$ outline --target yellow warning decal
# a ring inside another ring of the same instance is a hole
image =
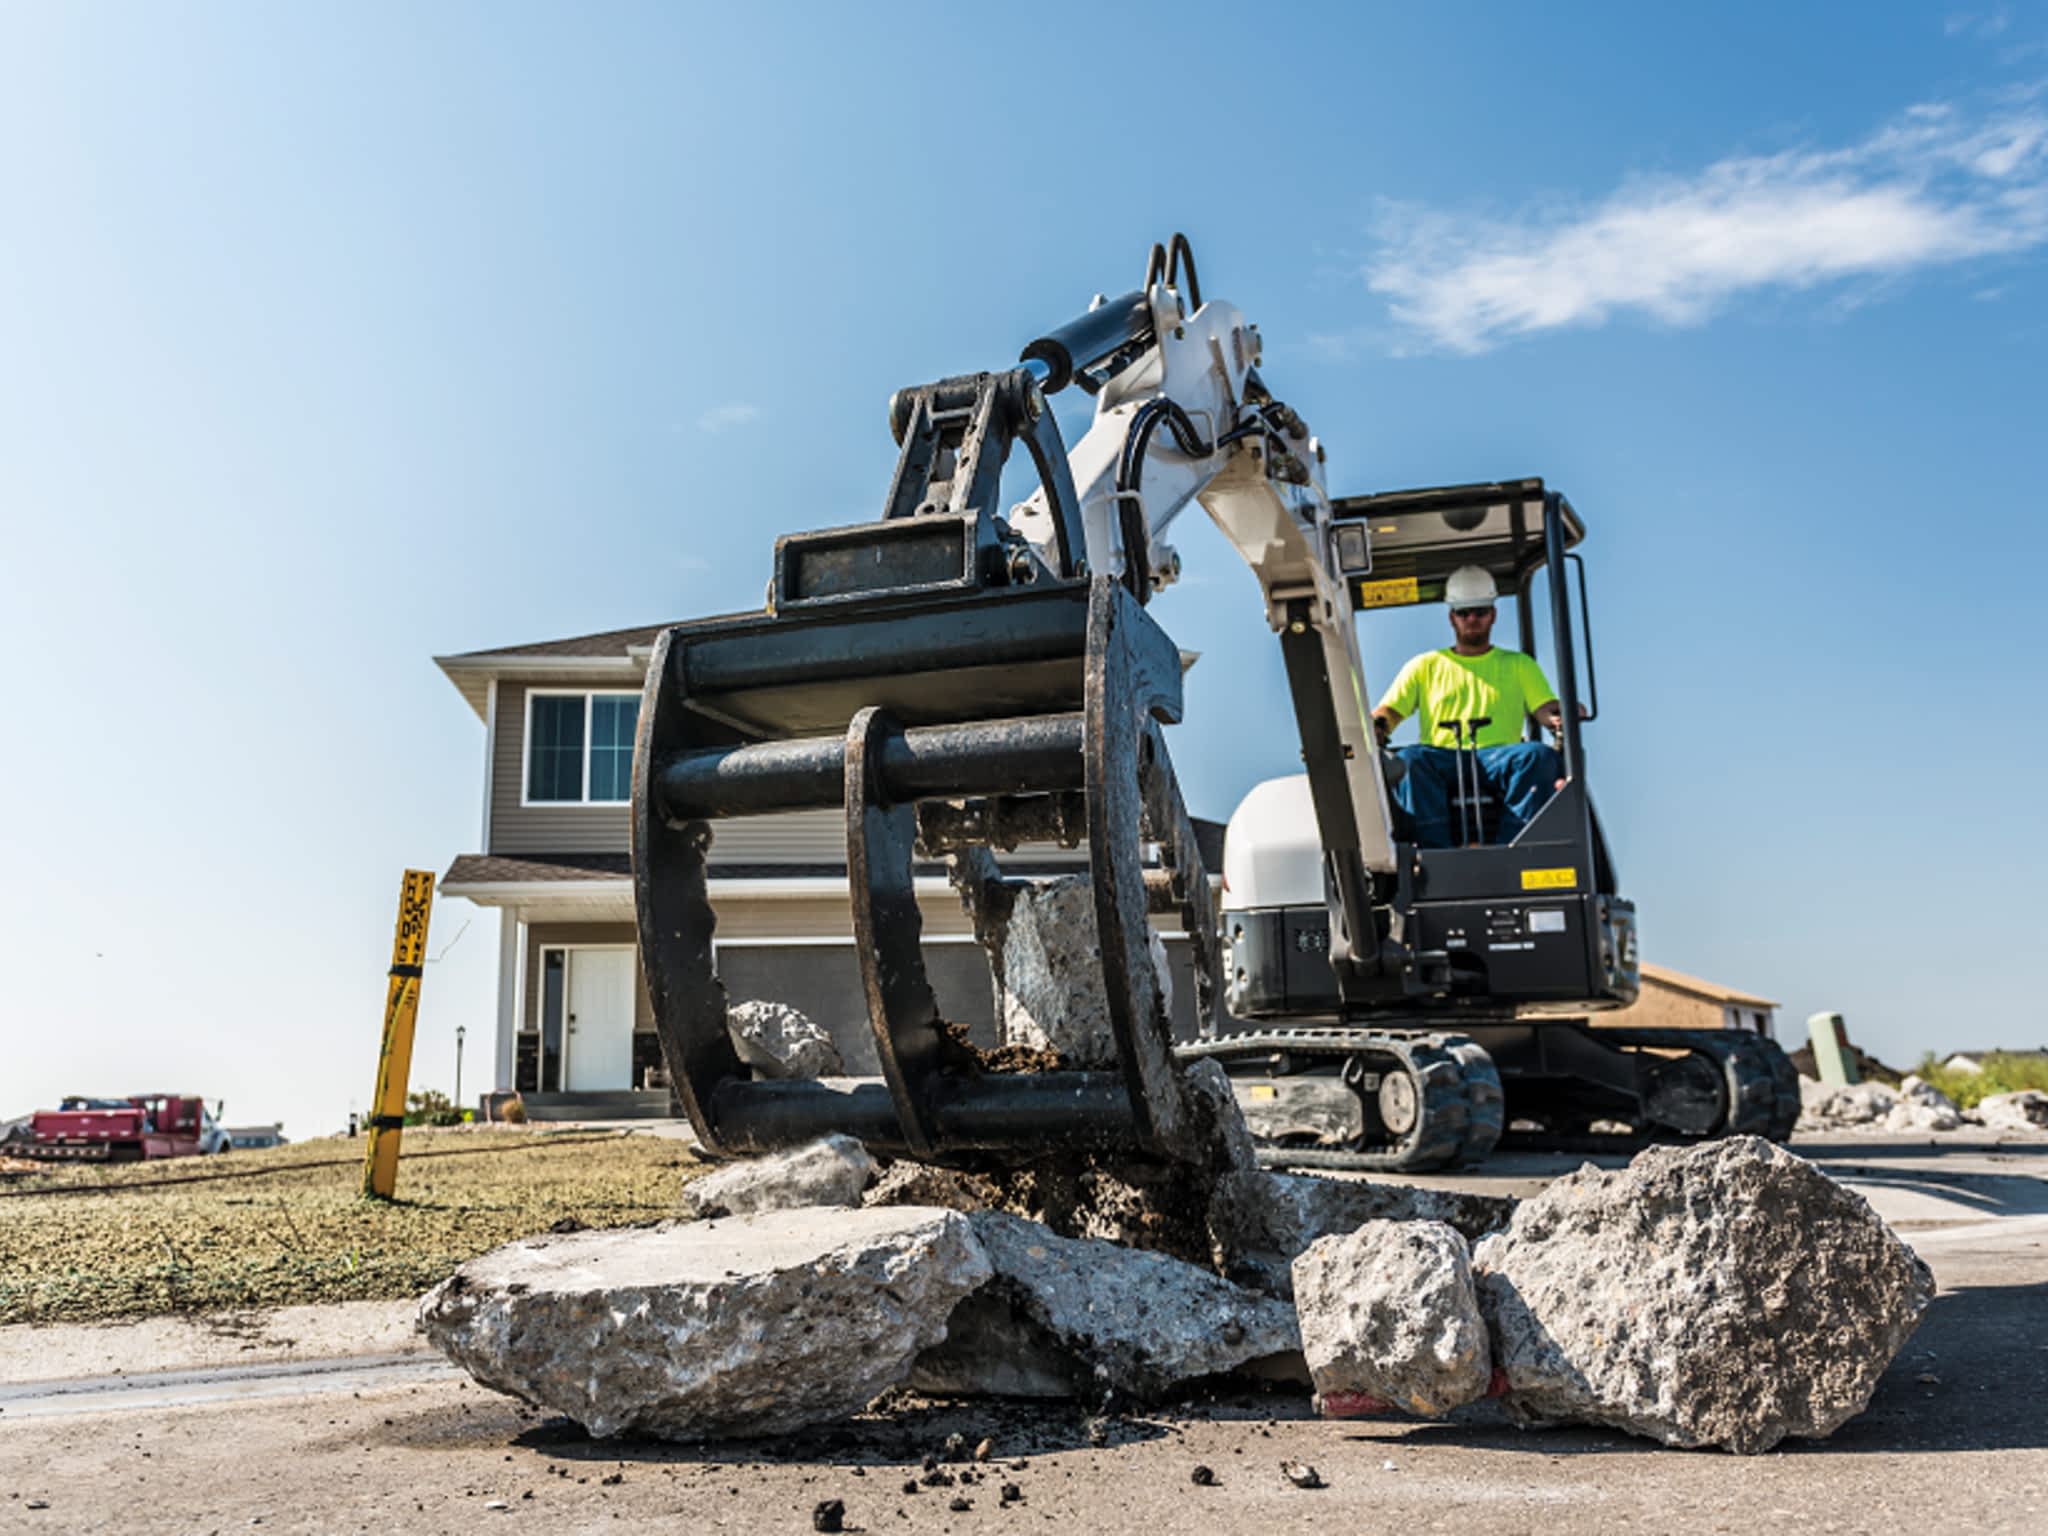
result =
[[[1277,1089],[1271,1085],[1263,1084],[1249,1085],[1249,1098],[1255,1101],[1277,1100]]]
[[[1521,872],[1521,887],[1525,890],[1550,889],[1574,889],[1578,881],[1575,867],[1546,869],[1528,869]]]
[[[1368,608],[1414,604],[1420,602],[1419,580],[1415,576],[1371,581],[1361,581],[1358,585],[1359,607]]]

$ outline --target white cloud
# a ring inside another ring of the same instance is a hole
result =
[[[1692,176],[1632,180],[1597,204],[1494,222],[1396,206],[1382,220],[1383,249],[1365,270],[1370,288],[1387,296],[1392,317],[1423,348],[1476,354],[1517,336],[1563,327],[1597,325],[1629,311],[1669,325],[1696,325],[1742,292],[1898,276],[1919,269],[2048,243],[2048,114],[2030,93],[1976,119],[1951,104],[1920,104],[1854,147],[1724,159]]]
[[[744,402],[731,402],[708,410],[697,418],[698,429],[711,435],[718,435],[752,423],[761,415],[760,407]]]
[[[1994,38],[2004,33],[2012,20],[2011,6],[2002,4],[1989,11],[1981,13],[1959,12],[1950,14],[1944,21],[1944,33],[1948,36],[1966,35],[1980,39]]]

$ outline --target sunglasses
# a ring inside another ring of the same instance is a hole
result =
[[[1452,610],[1451,615],[1454,621],[1463,618],[1492,618],[1496,611],[1494,605],[1487,606]]]

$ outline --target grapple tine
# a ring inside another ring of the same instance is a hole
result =
[[[701,1143],[715,1155],[724,1152],[710,1096],[721,1081],[746,1074],[727,1031],[727,998],[714,969],[712,940],[717,920],[706,890],[706,861],[712,830],[702,819],[676,825],[665,815],[650,776],[635,768],[631,824],[638,941],[653,1014],[669,1074]],[[661,635],[650,659],[648,692],[654,706],[641,709],[636,732],[636,764],[651,764],[664,754],[684,708],[683,653],[672,630]]]
[[[926,1092],[938,1068],[941,1049],[938,1008],[921,956],[922,917],[915,899],[912,869],[917,824],[913,805],[889,803],[880,760],[890,738],[901,733],[883,710],[870,706],[855,714],[846,737],[844,782],[847,825],[847,863],[855,944],[870,1026],[905,1144],[919,1159],[931,1158],[935,1139]]]
[[[1190,1129],[1172,1059],[1170,1028],[1151,955],[1147,897],[1142,862],[1143,800],[1139,778],[1141,748],[1154,714],[1177,717],[1180,703],[1178,656],[1170,645],[1139,648],[1130,643],[1136,605],[1117,581],[1104,575],[1092,581],[1086,665],[1086,786],[1089,851],[1107,1011],[1140,1143],[1157,1156],[1173,1156]],[[1139,632],[1165,637],[1150,625]]]

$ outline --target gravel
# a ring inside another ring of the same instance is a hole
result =
[[[215,1159],[177,1159],[108,1168],[62,1168],[0,1181],[0,1324],[98,1321],[167,1314],[417,1296],[449,1275],[459,1264],[504,1242],[547,1231],[565,1219],[604,1227],[651,1222],[673,1214],[681,1184],[704,1169],[677,1140],[612,1133],[466,1128],[406,1131],[394,1202],[365,1201],[359,1196],[364,1140],[333,1137]]]

